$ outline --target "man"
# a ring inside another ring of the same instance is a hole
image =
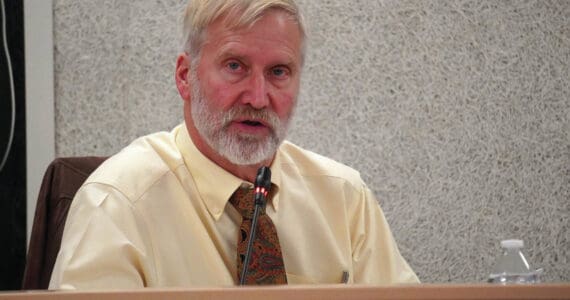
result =
[[[120,288],[171,286],[225,286],[238,284],[245,264],[243,246],[248,241],[247,230],[240,229],[250,217],[242,216],[237,194],[249,192],[260,166],[269,166],[272,172],[270,193],[262,214],[266,224],[257,228],[261,235],[271,231],[270,244],[255,244],[254,253],[263,253],[264,260],[252,255],[251,267],[266,266],[246,276],[256,277],[253,283],[350,283],[381,284],[418,282],[417,277],[399,253],[386,221],[374,197],[357,172],[345,166],[283,141],[296,104],[304,56],[304,28],[302,18],[293,0],[255,1],[199,0],[188,4],[185,22],[187,38],[186,49],[177,59],[175,76],[177,87],[184,102],[185,123],[168,133],[156,133],[139,139],[108,160],[94,172],[78,192],[69,213],[60,250],[50,285],[51,289]],[[271,249],[272,256],[267,260],[265,247]]]

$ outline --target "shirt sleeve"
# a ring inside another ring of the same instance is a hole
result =
[[[152,261],[152,249],[145,229],[146,225],[137,213],[131,202],[121,193],[105,185],[93,183],[83,186],[78,192],[73,201],[67,218],[60,249],[52,274],[49,289],[121,289],[140,288],[146,286],[149,282],[154,280]]]
[[[354,272],[352,282],[360,284],[388,284],[419,283],[419,279],[402,256],[399,251],[386,219],[372,192],[363,184],[353,221],[352,235],[353,259]]]

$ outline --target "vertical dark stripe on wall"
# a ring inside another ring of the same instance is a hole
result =
[[[0,171],[0,290],[15,290],[20,288],[25,261],[26,247],[26,147],[25,112],[24,35],[23,12],[23,0],[0,0],[4,2],[4,15],[0,14],[0,26],[6,25],[5,30],[0,30],[0,167],[3,167]],[[4,157],[8,150],[8,156],[3,165]],[[7,43],[8,51],[4,48]]]

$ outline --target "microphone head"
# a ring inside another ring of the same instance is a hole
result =
[[[270,190],[269,189],[271,185],[271,172],[269,167],[263,166],[258,169],[258,170],[255,182],[255,186],[258,187],[262,187],[266,190]]]

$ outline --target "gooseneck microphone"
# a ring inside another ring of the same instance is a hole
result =
[[[254,198],[253,200],[255,205],[254,209],[254,213],[250,230],[249,236],[249,240],[247,246],[245,258],[243,264],[242,272],[240,278],[240,285],[245,285],[250,260],[253,249],[253,242],[255,239],[257,223],[258,217],[262,207],[264,206],[266,201],[266,197],[270,189],[271,185],[271,172],[269,168],[265,166],[263,166],[258,169],[257,174],[255,181],[254,188]]]

